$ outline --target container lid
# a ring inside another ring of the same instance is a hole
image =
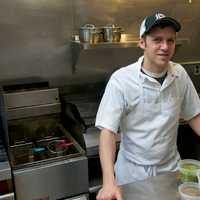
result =
[[[92,29],[95,29],[95,25],[91,24],[86,24],[79,29],[90,29],[88,30]]]
[[[103,28],[110,29],[121,29],[121,27],[117,26],[114,24],[109,24],[107,25]]]
[[[179,163],[179,169],[181,172],[188,173],[195,173],[195,176],[198,169],[199,171],[200,167],[200,161],[191,159],[183,159],[185,160],[181,160]]]

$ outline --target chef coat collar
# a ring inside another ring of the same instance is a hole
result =
[[[142,83],[146,80],[144,79],[149,79],[150,81],[157,82],[155,79],[148,76],[141,72],[142,65],[144,58],[144,56],[141,56],[138,60],[137,64],[138,63],[137,67],[138,66],[137,73],[138,81],[139,79]],[[173,64],[174,66],[174,63],[170,61],[169,63],[169,67],[167,73],[167,77],[165,78],[169,78],[169,76],[171,80],[172,79],[179,77],[179,76],[178,72],[174,69]]]

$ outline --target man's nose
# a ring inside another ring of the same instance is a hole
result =
[[[169,48],[169,45],[167,41],[162,41],[161,45],[161,49],[166,50]]]

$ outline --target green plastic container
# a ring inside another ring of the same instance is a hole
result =
[[[200,161],[191,159],[184,159],[179,162],[179,166],[180,176],[181,182],[198,182],[197,173],[197,172],[200,168]]]

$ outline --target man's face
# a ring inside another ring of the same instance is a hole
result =
[[[150,33],[145,36],[140,41],[139,45],[144,51],[144,67],[147,66],[150,70],[152,69],[156,69],[159,71],[157,72],[162,71],[166,69],[168,65],[169,60],[171,59],[174,53],[175,49],[176,32],[175,31],[172,27],[167,27],[163,28],[159,27],[154,27],[150,32]],[[151,70],[155,72],[157,71],[155,70]]]

